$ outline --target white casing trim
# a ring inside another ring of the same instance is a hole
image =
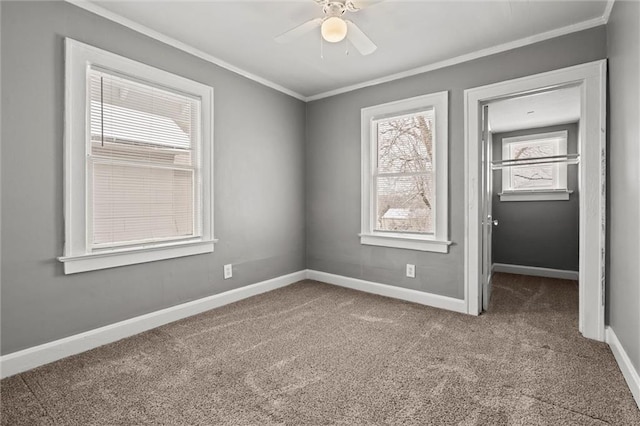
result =
[[[529,266],[498,263],[494,263],[492,266],[492,272],[499,272],[524,275],[573,280],[578,280],[580,272],[576,271],[555,269],[540,267]]]
[[[64,263],[64,269],[67,274],[213,252],[214,248],[214,202],[213,198],[214,176],[214,89],[207,85],[86,44],[67,37],[65,41],[65,109],[64,132],[64,216],[65,222],[64,255],[58,259]],[[90,194],[93,183],[87,160],[91,153],[89,140],[90,126],[88,91],[88,72],[91,67],[111,70],[152,85],[170,88],[200,100],[200,133],[196,144],[200,152],[198,183],[194,189],[194,200],[199,199],[193,208],[199,212],[201,229],[190,241],[154,242],[127,248],[120,247],[95,253],[91,242],[92,230],[92,206]]]
[[[449,91],[442,91],[367,107],[361,109],[361,231],[360,235],[361,244],[443,253],[448,253],[450,242],[448,238],[448,181],[448,158],[449,144],[448,129]],[[435,196],[432,200],[433,234],[423,235],[408,233],[380,232],[375,230],[377,221],[376,204],[376,178],[379,174],[378,167],[378,139],[376,122],[382,119],[424,111],[433,109],[434,133],[434,162]]]
[[[429,306],[461,313],[467,313],[466,302],[463,300],[410,289],[403,288],[359,279],[313,270],[307,270],[307,278],[313,280],[361,291]]]
[[[91,253],[84,255],[69,257],[58,257],[58,260],[64,263],[64,270],[65,274],[69,274],[97,270],[142,263],[193,255],[209,253],[214,252],[214,244],[217,240],[203,241],[161,245],[140,249],[133,250],[129,249],[109,251],[101,253]]]
[[[308,274],[303,270],[286,275],[181,304],[139,316],[78,334],[16,352],[0,357],[0,377],[5,378],[60,359],[129,337],[160,326],[182,319],[253,296],[286,286],[305,279]]]
[[[604,284],[605,278],[606,193],[606,59],[466,90],[464,94],[465,133],[464,154],[465,182],[465,257],[464,261],[465,299],[468,304],[468,313],[477,315],[481,312],[482,282],[482,170],[481,166],[480,109],[483,104],[505,97],[537,90],[576,85],[581,90],[581,119],[579,123],[579,144],[580,160],[579,171],[580,211],[579,330],[585,337],[600,341],[605,339]]]
[[[634,367],[629,357],[617,337],[614,331],[611,327],[606,327],[606,341],[609,345],[612,351],[620,369],[628,385],[638,407],[640,410],[640,374]]]
[[[361,233],[359,235],[361,244],[405,249],[421,251],[425,251],[441,253],[448,253],[449,247],[452,243],[451,241],[416,238],[411,238],[411,236],[405,236],[396,234],[390,235],[386,235],[381,233],[377,234],[367,234]]]

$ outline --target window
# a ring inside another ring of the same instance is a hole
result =
[[[442,92],[362,109],[362,218],[361,243],[365,244],[446,253],[451,242],[447,240],[448,208],[447,165],[448,138],[447,134],[448,92]]]
[[[555,160],[549,157],[567,156],[567,131],[556,132],[507,138],[502,140],[502,160],[528,161],[530,163],[535,163],[537,158],[542,158],[541,164],[529,164],[506,167],[502,168],[502,184],[503,191],[500,195],[501,201],[567,200],[570,193],[567,189],[567,161],[548,162]]]
[[[213,88],[66,38],[66,57],[65,208],[65,255],[59,259],[65,264],[66,274],[209,252],[213,252],[212,165],[212,118]]]

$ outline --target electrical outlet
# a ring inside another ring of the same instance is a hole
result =
[[[413,264],[407,264],[406,267],[406,276],[411,278],[415,278],[415,265]]]
[[[228,279],[232,277],[232,264],[228,264],[224,265],[224,279]]]

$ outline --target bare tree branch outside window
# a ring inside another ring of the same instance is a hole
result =
[[[434,180],[433,149],[433,109],[418,113],[377,121],[378,161],[377,175],[375,180],[377,201],[377,211],[376,230],[402,232],[433,233]]]
[[[555,185],[555,181],[554,176],[557,175],[557,165],[551,164],[543,164],[539,165],[515,166],[510,169],[512,189],[515,190],[552,189]],[[557,143],[551,142],[532,142],[528,143],[522,143],[512,144],[510,151],[511,154],[510,159],[523,159],[545,157],[556,155],[557,149]]]

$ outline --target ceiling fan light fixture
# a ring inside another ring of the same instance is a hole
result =
[[[327,42],[336,43],[342,41],[346,37],[347,31],[347,25],[345,21],[339,17],[335,16],[327,18],[322,24],[321,29],[322,36]]]

